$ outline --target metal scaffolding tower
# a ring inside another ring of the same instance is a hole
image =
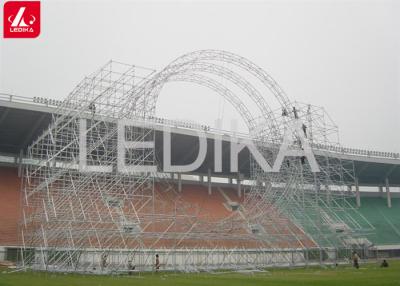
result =
[[[264,70],[245,58],[223,51],[203,50],[181,56],[159,72],[148,69],[112,61],[82,81],[54,112],[52,125],[27,149],[31,162],[24,171],[23,198],[23,218],[21,229],[24,248],[22,266],[41,270],[104,273],[154,269],[154,254],[161,253],[165,262],[164,269],[191,271],[205,269],[261,267],[279,263],[283,264],[308,263],[309,257],[305,250],[319,251],[329,249],[334,252],[346,246],[346,241],[356,238],[370,225],[357,211],[351,202],[353,194],[348,192],[346,182],[353,180],[353,166],[346,166],[340,159],[332,159],[321,146],[339,146],[337,129],[322,108],[290,101],[276,82]],[[197,206],[184,201],[174,185],[159,168],[144,172],[141,167],[158,166],[153,144],[156,103],[163,86],[170,81],[191,82],[211,89],[228,100],[242,117],[257,148],[271,165],[276,159],[286,131],[293,122],[302,122],[304,134],[293,133],[288,147],[294,150],[303,150],[298,136],[306,136],[320,167],[320,173],[312,172],[309,164],[301,157],[287,157],[278,173],[266,173],[253,159],[251,171],[252,187],[244,193],[244,201],[239,210],[224,220],[214,221],[197,215]],[[135,126],[120,126],[120,120],[134,120]],[[127,148],[127,141],[135,141],[136,147]],[[273,100],[279,108],[278,113],[270,104]],[[124,154],[122,162],[118,156],[121,149]],[[252,110],[247,102],[251,102],[256,108]],[[125,167],[135,165],[135,170]]]

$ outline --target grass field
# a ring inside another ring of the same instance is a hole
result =
[[[0,275],[0,286],[16,285],[21,286],[25,285],[34,286],[69,286],[86,285],[90,286],[155,285],[159,286],[168,285],[174,286],[177,285],[220,285],[224,286],[247,285],[266,285],[270,286],[279,285],[305,285],[309,286],[320,285],[325,285],[354,286],[361,285],[365,286],[374,285],[380,286],[387,285],[395,285],[400,286],[400,261],[389,261],[391,267],[383,269],[379,265],[374,263],[364,264],[357,270],[349,266],[340,266],[336,268],[323,268],[319,267],[290,269],[270,269],[263,272],[253,273],[240,273],[234,272],[189,274],[176,273],[148,273],[139,275],[125,276],[106,276],[84,275],[60,274],[23,272],[15,273],[5,273],[6,269],[2,269]]]

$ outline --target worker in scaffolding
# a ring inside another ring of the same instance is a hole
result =
[[[300,118],[298,116],[298,112],[296,108],[297,107],[293,107],[293,114],[295,119],[296,119]]]
[[[302,129],[304,133],[306,139],[307,137],[307,127],[303,122],[302,127]]]
[[[96,112],[96,107],[93,101],[92,103],[90,103],[88,107],[89,111],[91,111],[93,118]]]

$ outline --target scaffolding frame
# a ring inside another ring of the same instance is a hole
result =
[[[337,128],[321,108],[290,101],[274,79],[262,69],[247,59],[225,51],[205,50],[182,55],[159,72],[142,67],[111,61],[81,82],[54,112],[51,126],[27,149],[30,164],[25,167],[22,193],[23,215],[21,230],[23,246],[21,267],[51,271],[104,273],[154,270],[154,254],[163,254],[163,269],[190,271],[222,269],[242,269],[281,265],[308,264],[308,253],[319,252],[319,261],[336,261],[338,256],[327,255],[349,247],[345,241],[357,237],[372,226],[357,211],[351,202],[353,195],[347,191],[347,182],[354,179],[353,166],[346,166],[341,160],[333,159],[322,149],[315,153],[322,172],[318,174],[311,172],[310,166],[297,157],[289,158],[278,173],[266,173],[252,159],[251,170],[252,187],[244,193],[244,201],[239,210],[223,220],[215,221],[198,215],[197,206],[183,200],[174,183],[160,170],[149,172],[131,172],[120,168],[117,155],[122,141],[142,142],[144,146],[155,139],[156,103],[163,86],[170,81],[190,82],[207,87],[227,99],[243,118],[258,149],[270,163],[276,159],[285,130],[295,120],[302,120],[309,130],[303,130],[313,147],[321,144],[340,147]],[[125,164],[139,166],[159,165],[153,146],[125,150]],[[118,121],[124,119],[134,120],[136,125],[119,128]],[[300,150],[298,134],[294,134],[291,148]],[[257,108],[256,112],[250,109],[243,97],[251,100]],[[274,100],[280,107],[277,112],[270,107],[269,100]],[[251,82],[250,78],[259,82],[266,89],[262,90]],[[265,90],[270,92],[272,99],[266,99]],[[86,153],[81,152],[80,145],[85,145]],[[323,259],[324,254],[333,259]]]

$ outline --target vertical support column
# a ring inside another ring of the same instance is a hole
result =
[[[201,175],[199,177],[200,182],[203,183],[204,181],[204,177],[205,176]]]
[[[238,172],[237,179],[237,187],[238,197],[240,198],[242,194],[241,187],[241,176],[240,172]]]
[[[211,169],[208,169],[207,181],[208,183],[208,194],[210,195],[212,194],[212,190],[211,175]]]
[[[181,173],[177,173],[178,179],[178,191],[181,192],[182,192],[182,186]]]
[[[379,191],[379,197],[383,198],[383,186],[380,186],[378,187]]]
[[[389,179],[387,177],[385,180],[386,189],[387,203],[387,205],[390,209],[392,205],[391,202],[391,196],[389,183]]]
[[[171,180],[174,180],[174,173],[172,172],[171,171],[170,176]]]
[[[360,193],[359,188],[359,182],[357,176],[355,179],[356,198],[356,203],[357,207],[361,207]]]
[[[230,177],[229,176],[228,181],[231,186],[233,184],[233,180],[232,177]]]
[[[352,191],[352,187],[353,186],[349,185],[347,187],[347,192],[350,194]]]
[[[20,152],[18,160],[19,160],[18,163],[18,177],[21,177],[22,175],[22,163],[23,155],[23,151],[21,148]]]

